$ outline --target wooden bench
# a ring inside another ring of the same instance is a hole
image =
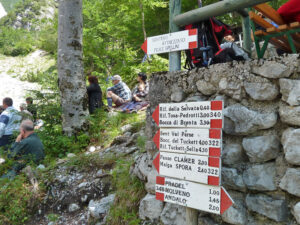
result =
[[[265,19],[256,14],[254,11],[249,10],[249,16],[251,20],[251,26],[253,31],[253,35],[257,52],[258,58],[263,58],[266,49],[269,42],[275,46],[275,47],[280,49],[288,53],[295,53],[300,52],[300,34],[297,32],[300,32],[300,23],[296,22],[288,24],[285,23],[280,15],[277,11],[267,4],[263,3],[255,6],[252,8],[261,13],[265,16]],[[255,23],[261,27],[266,30],[255,30]],[[259,42],[264,41],[263,45],[261,48]],[[276,28],[272,23],[272,21],[278,25]]]

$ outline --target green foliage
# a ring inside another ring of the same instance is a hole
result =
[[[31,32],[28,31],[23,29],[17,30],[14,29],[10,27],[2,27],[4,26],[0,27],[0,53],[6,55],[16,56],[21,55],[25,55],[32,51],[34,48],[34,38]]]
[[[0,1],[2,4],[4,8],[7,12],[11,12],[9,11],[13,10],[14,6],[22,0],[0,0]]]
[[[19,175],[12,181],[5,179],[0,179],[0,224],[9,224],[18,225],[24,224],[29,218],[31,211],[35,208],[36,204],[40,199],[40,197],[36,196],[32,193],[31,186],[27,182],[25,176]]]
[[[113,182],[115,190],[116,195],[114,204],[111,208],[108,216],[106,224],[113,225],[139,225],[141,221],[138,216],[138,209],[140,200],[144,197],[146,193],[143,182],[138,179],[138,178],[134,176],[130,176],[130,172],[129,171],[133,161],[132,159],[121,159],[116,162],[116,166],[112,173],[113,177]]]
[[[138,130],[144,125],[145,118],[145,114],[130,114],[118,113],[114,116],[109,115],[108,113],[103,110],[97,110],[96,113],[91,116],[89,120],[90,122],[90,127],[89,134],[90,132],[91,143],[97,143],[104,147],[108,146],[116,136],[120,135],[121,133],[120,127],[127,124],[133,124],[133,129]]]
[[[127,83],[131,83],[135,79],[137,72],[141,71],[148,72],[152,72],[148,69],[154,69],[158,65],[159,69],[167,70],[166,64],[159,62],[158,58],[151,64],[140,65],[144,54],[140,48],[141,45],[144,41],[142,26],[142,20],[140,4],[142,4],[145,15],[145,27],[148,36],[151,36],[166,33],[168,29],[168,16],[167,1],[161,0],[134,0],[129,2],[125,2],[120,0],[108,1],[88,0],[83,2],[83,7],[84,29],[83,33],[84,39],[84,57],[85,67],[87,71],[97,71],[99,74],[100,82],[102,85],[108,75],[120,74]]]

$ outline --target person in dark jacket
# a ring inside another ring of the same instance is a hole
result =
[[[90,114],[94,114],[93,113],[97,108],[101,108],[103,106],[102,97],[102,91],[99,85],[97,77],[92,75],[88,77],[89,85],[87,88],[88,97],[89,101],[89,110]]]
[[[45,157],[43,144],[37,135],[34,131],[34,124],[31,120],[23,120],[20,126],[20,133],[16,139],[14,144],[12,146],[8,155],[8,158],[13,159],[14,161],[12,168],[9,172],[2,176],[1,178],[10,178],[10,179],[14,178],[17,173],[25,167],[28,163],[33,162],[36,164],[40,163]]]

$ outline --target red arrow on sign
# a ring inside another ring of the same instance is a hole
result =
[[[147,38],[142,45],[141,47],[143,51],[147,54]]]

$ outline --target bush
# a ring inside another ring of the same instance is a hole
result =
[[[0,30],[0,53],[4,54],[5,55],[12,56],[25,55],[29,53],[35,49],[34,44],[34,39],[33,34],[26,30],[22,29],[16,30],[10,27],[2,27]]]
[[[31,213],[35,208],[40,199],[40,196],[34,195],[32,191],[32,187],[27,183],[26,179],[23,175],[19,175],[12,181],[5,179],[0,179],[0,224],[9,224],[18,225],[24,224],[29,218]]]

